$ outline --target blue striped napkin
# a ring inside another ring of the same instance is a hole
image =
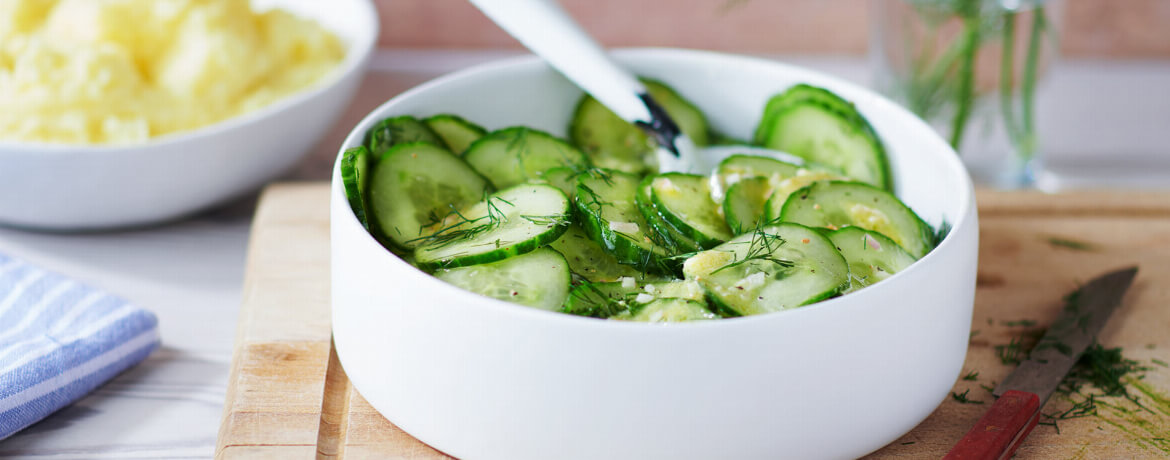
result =
[[[0,253],[0,440],[40,420],[83,396],[114,376],[141,361],[159,345],[156,316],[123,300],[60,275],[46,271]]]

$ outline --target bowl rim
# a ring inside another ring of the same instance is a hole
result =
[[[29,152],[38,155],[88,154],[93,153],[105,155],[120,153],[133,153],[154,149],[168,147],[251,125],[276,113],[298,106],[327,92],[338,84],[346,77],[363,68],[365,63],[374,50],[380,33],[380,24],[373,0],[349,0],[362,10],[363,31],[369,31],[364,35],[358,35],[356,40],[346,43],[346,55],[339,65],[323,78],[309,86],[296,91],[257,109],[189,130],[150,138],[143,142],[120,144],[82,144],[0,140],[0,155],[25,153]],[[323,24],[316,23],[322,27],[328,27]],[[329,29],[337,35],[337,30]]]
[[[823,72],[780,61],[738,54],[691,49],[663,47],[612,48],[611,53],[617,61],[645,58],[679,58],[689,60],[715,59],[736,61],[772,67],[812,75],[819,81],[867,96],[870,104],[884,105],[886,109],[901,112],[915,129],[929,134],[949,153],[944,159],[949,175],[959,178],[960,202],[948,234],[935,248],[907,268],[894,274],[883,282],[858,291],[795,308],[764,314],[725,318],[716,320],[658,324],[626,321],[609,321],[529,307],[481,295],[451,286],[414,266],[384,248],[361,224],[348,204],[340,174],[341,159],[348,147],[359,145],[364,136],[359,129],[382,117],[387,108],[401,100],[458,81],[478,78],[482,75],[542,64],[542,59],[534,55],[524,55],[500,59],[445,74],[417,85],[393,97],[372,110],[352,128],[339,148],[331,176],[331,205],[342,204],[347,210],[344,224],[357,229],[390,258],[392,263],[449,288],[460,301],[454,303],[457,308],[487,308],[496,310],[497,314],[526,316],[534,320],[555,321],[567,326],[607,328],[615,330],[628,328],[684,331],[701,328],[743,327],[770,321],[787,321],[779,318],[795,318],[845,303],[865,302],[864,298],[876,296],[875,292],[903,288],[888,281],[909,277],[904,274],[923,270],[923,261],[939,259],[941,253],[951,252],[957,232],[965,231],[978,220],[973,181],[953,148],[924,121],[901,106],[870,89]],[[331,232],[331,240],[336,237],[337,232]],[[331,222],[336,220],[331,213]]]

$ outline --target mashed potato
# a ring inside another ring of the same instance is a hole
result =
[[[322,81],[344,59],[345,49],[336,36],[313,23],[278,10],[254,14],[247,0],[0,0],[0,141],[105,144],[141,142],[153,137],[194,129],[251,111]]]

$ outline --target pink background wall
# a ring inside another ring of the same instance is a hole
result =
[[[864,54],[868,35],[868,16],[873,0],[562,0],[563,5],[592,33],[608,46],[674,46],[762,53],[829,53]],[[1063,54],[1074,57],[1143,58],[1170,58],[1170,0],[1065,0],[1061,17]],[[401,48],[486,48],[517,47],[516,43],[497,29],[465,0],[377,0],[383,25],[381,46]]]

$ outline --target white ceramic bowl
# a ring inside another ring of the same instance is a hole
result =
[[[331,128],[355,93],[378,35],[377,15],[371,0],[335,0],[326,7],[317,0],[254,0],[253,5],[261,10],[275,6],[314,20],[338,35],[346,43],[347,57],[329,81],[250,113],[185,133],[162,137],[142,144],[119,146],[74,146],[0,142],[0,224],[42,229],[78,230],[133,226],[169,220],[190,214],[252,190],[291,168]]]
[[[853,458],[879,448],[916,426],[944,399],[960,371],[967,347],[976,273],[978,225],[971,181],[951,148],[917,117],[867,90],[818,73],[772,61],[707,52],[667,49],[639,49],[616,52],[618,61],[639,74],[666,81],[703,109],[716,129],[747,139],[768,97],[800,81],[824,86],[855,102],[883,138],[890,154],[899,196],[930,223],[951,222],[954,229],[938,248],[900,274],[862,291],[787,312],[690,324],[656,325],[588,319],[522,307],[454,288],[420,271],[385,250],[361,228],[348,205],[335,167],[331,201],[333,331],[338,354],[351,380],[366,400],[406,432],[451,455],[475,459]],[[536,58],[527,57],[476,67],[423,84],[380,106],[355,128],[342,148],[358,145],[366,129],[383,117],[454,112],[491,129],[520,124],[563,134],[580,91]]]

